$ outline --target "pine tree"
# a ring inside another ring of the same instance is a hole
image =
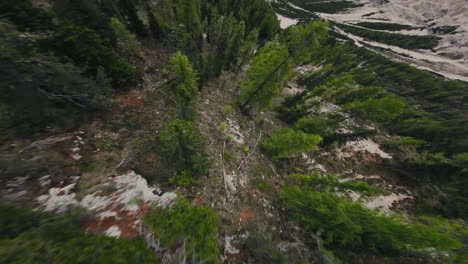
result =
[[[328,27],[327,23],[318,20],[314,20],[305,25],[297,26],[289,28],[284,41],[288,47],[290,54],[293,58],[295,64],[301,64],[309,60],[312,55],[320,45],[321,42],[327,37]]]
[[[241,93],[240,97],[241,103],[241,109],[245,110],[248,105],[255,104],[260,108],[264,108],[268,106],[273,98],[279,95],[284,83],[289,77],[291,75],[292,69],[291,59],[286,46],[276,41],[271,41],[264,46],[254,58],[251,67],[248,71],[248,80],[241,84]]]
[[[308,134],[300,131],[296,131],[292,129],[286,128],[275,131],[273,135],[262,142],[261,147],[267,154],[274,158],[288,158],[294,155],[299,153],[313,150],[322,140],[320,136],[312,134]]]
[[[239,73],[244,65],[253,57],[255,48],[255,44],[257,43],[258,37],[258,30],[254,29],[254,30],[250,32],[245,41],[239,49],[237,57],[238,57],[237,62],[237,68],[235,71],[236,78]]]
[[[154,38],[158,38],[162,35],[163,31],[163,28],[160,21],[158,19],[152,12],[149,12],[149,16],[150,30]]]
[[[213,70],[214,76],[219,76],[224,68],[228,69],[236,62],[240,47],[242,46],[245,28],[244,21],[238,22],[232,13],[228,17],[220,16],[216,8],[212,8],[211,17],[211,22],[207,28],[207,38],[212,51],[211,53],[215,55]]]
[[[180,108],[182,117],[190,119],[194,115],[195,101],[199,94],[197,86],[197,80],[196,73],[193,69],[189,61],[188,57],[178,52],[170,59],[169,71],[170,70],[172,77],[170,84],[171,89],[172,89],[175,96],[175,100]]]
[[[245,23],[242,21],[239,23],[235,20],[234,28],[231,36],[227,44],[227,47],[224,58],[224,63],[222,64],[229,66],[229,68],[236,65],[237,63],[238,58],[240,54],[241,47],[246,43],[244,43],[245,29]]]
[[[176,20],[179,25],[179,37],[181,42],[179,45],[183,48],[190,53],[195,53],[199,51],[201,46],[202,38],[202,30],[201,9],[200,0],[177,0],[175,8],[176,14]]]

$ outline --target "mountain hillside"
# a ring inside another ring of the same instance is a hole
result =
[[[338,25],[337,31],[352,39],[357,43],[399,61],[404,61],[425,70],[431,71],[452,79],[468,81],[468,13],[466,1],[460,0],[438,1],[400,1],[396,0],[386,1],[303,1],[299,0],[289,1],[278,0],[270,2],[278,13],[291,24],[295,24],[298,20],[305,20],[315,17],[321,17],[334,22]]]
[[[467,21],[464,1],[386,1],[142,0],[6,0],[0,3],[0,232],[0,263],[379,263],[466,263],[468,236],[468,110]]]

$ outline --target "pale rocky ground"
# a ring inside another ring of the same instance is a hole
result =
[[[412,1],[402,0],[391,0],[387,1],[377,0],[354,0],[355,3],[363,5],[338,14],[329,14],[321,13],[317,14],[322,18],[346,24],[355,24],[361,22],[394,23],[413,26],[418,30],[391,31],[395,33],[414,35],[433,35],[432,29],[444,26],[458,26],[457,30],[451,34],[437,34],[441,39],[438,47],[431,51],[423,50],[408,50],[393,46],[371,41],[345,33],[349,37],[355,41],[357,45],[363,45],[391,50],[383,54],[395,60],[407,62],[416,67],[443,75],[448,78],[468,81],[468,2],[464,0],[443,0],[439,1],[421,0]],[[285,28],[297,24],[297,20],[278,15],[282,27]],[[290,8],[309,12],[300,7],[290,4]]]

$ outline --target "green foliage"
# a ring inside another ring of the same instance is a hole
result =
[[[338,176],[334,175],[327,175],[321,176],[317,174],[313,175],[301,174],[294,174],[290,176],[290,181],[295,183],[299,185],[303,185],[313,189],[317,191],[329,191],[331,192],[339,190],[341,191],[348,190],[356,191],[365,195],[372,195],[381,194],[383,190],[370,186],[366,182],[357,180],[345,181],[344,182],[340,181]]]
[[[20,31],[28,31],[45,30],[49,29],[53,27],[52,15],[45,11],[39,8],[32,4],[31,0],[2,0],[0,3],[0,17],[8,19],[16,25]]]
[[[439,151],[458,152],[468,152],[467,127],[463,124],[466,120],[466,104],[462,101],[468,94],[466,90],[466,82],[449,80],[426,71],[420,70],[404,63],[395,62],[383,56],[350,44],[340,44],[334,41],[329,41],[329,44],[324,46],[313,55],[313,63],[323,65],[321,69],[301,80],[300,83],[312,90],[328,81],[335,76],[346,74],[351,75],[353,80],[359,84],[358,88],[337,101],[336,103],[345,104],[366,98],[379,98],[386,93],[393,93],[402,97],[407,101],[408,109],[396,120],[384,126],[395,133],[427,141],[432,149]],[[282,115],[300,118],[303,113],[299,107],[307,97],[305,96],[292,102],[294,106],[288,106]],[[379,93],[377,87],[382,87],[383,92]],[[417,110],[414,106],[418,106]]]
[[[127,19],[128,23],[127,24],[130,30],[138,35],[143,37],[147,37],[149,32],[147,27],[140,17],[140,11],[143,6],[146,10],[151,6],[148,2],[144,5],[140,6],[138,5],[142,3],[140,1],[126,0],[119,0],[118,2],[119,6],[123,16]],[[151,12],[151,10],[148,10],[141,12],[143,14],[148,15],[148,12]]]
[[[109,17],[113,16],[108,11],[106,12],[102,9],[106,9],[102,2],[98,2],[91,0],[55,0],[53,3],[53,11],[61,25],[62,20],[66,20],[76,25],[88,27],[96,32],[104,39],[110,41],[110,43],[115,44],[115,39],[112,30],[109,25]],[[112,14],[115,16],[118,14]]]
[[[149,14],[149,18],[150,30],[153,36],[153,37],[157,38],[161,37],[161,36],[164,31],[163,23],[161,22],[161,18],[158,18],[156,15],[151,12]]]
[[[405,223],[401,217],[380,215],[377,211],[370,210],[358,203],[352,203],[341,197],[335,196],[332,192],[324,191],[318,191],[310,182],[309,178],[302,176],[293,178],[294,184],[282,186],[280,197],[282,204],[289,209],[293,217],[309,232],[319,233],[322,240],[326,245],[331,245],[352,250],[365,250],[382,254],[395,254],[408,248],[419,249],[433,247],[443,250],[451,250],[460,246],[460,241],[440,232],[434,227],[421,224],[415,224]],[[317,179],[326,184],[326,180]],[[317,180],[312,178],[312,182]]]
[[[228,116],[232,115],[233,111],[233,107],[230,105],[226,106],[224,108],[224,113],[227,117]]]
[[[251,67],[248,71],[248,80],[241,84],[241,94],[240,96],[241,106],[244,110],[247,105],[255,105],[262,109],[268,107],[275,96],[279,95],[285,83],[292,75],[292,63],[299,64],[306,62],[314,52],[314,51],[327,36],[327,24],[319,21],[313,21],[305,25],[291,28],[280,41],[275,40],[268,43],[260,50],[254,58]]]
[[[219,251],[217,244],[217,225],[218,221],[215,212],[207,206],[193,206],[187,199],[180,199],[166,209],[157,208],[145,217],[144,221],[164,247],[173,250],[183,246],[185,256],[177,256],[181,259],[185,257],[192,262],[221,263]]]
[[[452,160],[450,162],[452,165],[461,169],[463,173],[467,173],[468,171],[468,152],[463,152],[465,153],[459,153],[453,156]]]
[[[43,48],[47,50],[53,50],[56,55],[65,56],[71,59],[78,65],[86,68],[89,76],[96,77],[99,66],[104,69],[105,73],[112,81],[112,85],[117,88],[125,87],[136,83],[141,77],[141,71],[134,66],[130,65],[117,55],[107,43],[94,31],[87,27],[75,25],[69,22],[63,21],[58,29],[54,32],[53,36],[42,44]]]
[[[272,136],[264,140],[261,145],[261,149],[267,153],[270,156],[274,158],[288,158],[294,155],[299,153],[313,150],[321,141],[322,139],[320,136],[306,133],[287,128],[283,128],[278,130],[274,132]]]
[[[137,39],[136,36],[127,29],[124,24],[123,24],[116,18],[112,17],[109,24],[111,29],[113,30],[116,37],[117,37],[118,43],[121,48],[126,51],[129,51],[137,55],[140,49],[140,44]]]
[[[255,184],[256,187],[260,190],[265,192],[269,192],[273,191],[270,189],[272,189],[269,183],[268,183],[264,181],[257,181]]]
[[[156,257],[152,251],[147,248],[143,240],[139,238],[129,240],[110,238],[105,236],[85,232],[80,225],[81,212],[70,212],[56,216],[39,213],[33,213],[24,208],[0,205],[2,235],[0,241],[0,263],[7,263],[112,263],[153,263],[157,261]],[[6,227],[8,229],[7,236],[3,236]]]
[[[412,162],[418,164],[418,166],[422,168],[425,167],[433,168],[435,167],[448,165],[450,163],[450,159],[449,159],[441,152],[434,153],[427,151],[423,151],[420,156],[413,159]]]
[[[319,96],[324,99],[333,103],[337,103],[346,98],[353,92],[362,88],[355,82],[352,74],[345,73],[347,74],[343,74],[329,78],[321,85],[316,87],[305,95],[306,98],[311,98],[314,96]]]
[[[302,257],[300,253],[295,250],[294,251],[295,255],[291,256],[286,255],[287,252],[279,250],[278,245],[280,239],[279,234],[265,225],[255,224],[248,226],[248,231],[249,235],[247,237],[243,242],[243,248],[248,252],[249,256],[255,260],[255,263],[263,264],[272,263],[278,264],[293,263],[302,263],[298,261]]]
[[[371,29],[382,30],[395,31],[408,30],[412,30],[419,29],[413,26],[393,23],[367,22],[360,22],[356,24],[359,26]]]
[[[80,165],[80,169],[84,172],[91,172],[95,170],[96,169],[96,165],[91,161],[85,161]]]
[[[316,49],[320,47],[322,41],[326,39],[328,35],[328,24],[319,20],[314,20],[304,25],[300,25],[289,28],[285,35],[285,42],[289,48],[290,54],[293,57],[295,64],[301,64],[306,62],[310,59],[311,55],[315,53]]]
[[[176,174],[172,181],[185,185],[189,185],[195,182],[195,179],[207,172],[209,161],[208,156],[203,151],[203,141],[200,133],[192,122],[185,121],[176,119],[170,122],[161,133],[159,137],[160,144],[159,151],[162,157],[168,166],[172,167],[176,170]]]
[[[197,86],[197,80],[196,73],[193,69],[191,65],[187,56],[183,55],[178,51],[170,60],[169,69],[171,76],[172,80],[170,83],[170,87],[175,96],[175,99],[179,107],[182,111],[182,116],[192,119],[194,115],[195,100],[199,94]]]
[[[358,101],[364,101],[368,99],[374,98],[378,96],[383,93],[382,88],[378,86],[369,86],[361,87],[360,85],[359,89],[355,90],[352,91],[343,98],[340,98],[340,103],[346,104],[347,103]],[[356,80],[356,77],[352,78]]]
[[[224,133],[226,131],[227,127],[227,123],[223,122],[219,125],[218,130],[220,133]]]
[[[399,137],[399,138],[391,140],[385,143],[386,146],[413,146],[418,147],[424,144],[426,142],[423,140],[417,139],[410,137]]]
[[[170,178],[169,181],[170,183],[175,184],[178,186],[184,187],[188,187],[192,186],[197,183],[192,174],[191,171],[183,170],[177,175]]]
[[[445,219],[439,216],[438,217],[432,216],[420,216],[415,218],[420,222],[426,225],[433,226],[437,227],[440,230],[450,235],[464,239],[468,238],[468,234],[467,223],[460,219]]]
[[[281,14],[291,18],[308,18],[312,17],[311,12],[326,13],[337,13],[342,12],[350,8],[361,6],[352,1],[342,0],[331,1],[315,0],[291,0],[287,2],[278,1],[272,5],[275,10]],[[292,8],[287,4],[289,3],[293,4],[305,10],[305,11],[296,8]],[[298,10],[303,11],[299,12]]]
[[[6,205],[0,204],[0,238],[5,239],[10,239],[14,238],[27,231],[37,226],[39,223],[37,215],[30,211],[15,205]]]
[[[245,27],[245,23],[242,21],[238,22],[232,13],[226,17],[220,17],[215,10],[212,15],[211,22],[208,27],[207,32],[207,37],[212,48],[211,50],[214,54],[214,63],[206,66],[213,67],[213,73],[215,77],[219,76],[224,68],[228,69],[237,64],[238,56],[239,53],[244,41]]]
[[[430,35],[426,36],[408,35],[375,31],[376,30],[369,30],[362,28],[341,24],[336,24],[341,28],[346,31],[352,34],[368,39],[368,40],[380,42],[386,44],[408,49],[430,49],[434,48],[438,45],[439,41],[437,37]]]
[[[244,153],[248,153],[250,150],[249,146],[247,145],[245,146],[243,146],[242,149]]]
[[[347,108],[351,111],[364,118],[369,119],[376,122],[385,124],[391,121],[399,116],[403,113],[405,106],[405,102],[401,99],[394,95],[390,94],[380,98],[373,98],[362,101],[353,102],[347,105]]]
[[[430,28],[433,33],[434,34],[441,35],[454,34],[454,32],[460,27],[457,25],[453,26],[443,26]]]
[[[179,36],[176,38],[179,42],[179,47],[185,50],[189,54],[197,54],[200,50],[202,38],[202,22],[200,0],[178,0],[174,2],[175,6],[175,14],[176,20],[178,27],[178,32]]]
[[[201,9],[199,0],[192,1],[186,0],[177,0],[175,5],[176,7],[176,16],[177,22],[181,24],[185,27],[187,32],[201,32]]]
[[[415,219],[424,225],[436,227],[439,231],[447,234],[458,239],[463,242],[463,246],[455,251],[455,258],[454,263],[464,263],[468,256],[468,227],[466,221],[459,219],[445,219],[439,216],[419,216]]]
[[[268,3],[262,0],[249,0],[227,1],[227,3],[223,4],[216,0],[209,0],[212,6],[219,6],[220,15],[228,16],[231,12],[239,22],[244,21],[246,28],[246,32],[251,32],[256,29],[258,29],[259,37],[263,39],[271,39],[280,29],[279,23],[275,13],[270,7]]]
[[[247,35],[246,39],[240,47],[237,56],[237,69],[235,70],[236,76],[240,72],[243,66],[253,57],[255,49],[255,45],[258,39],[258,30],[254,29]]]
[[[37,53],[37,42],[35,38],[23,37],[15,27],[8,23],[0,22],[0,47],[2,55],[0,59],[0,81],[3,85],[0,89],[0,103],[3,112],[0,116],[3,121],[2,128],[10,128],[9,132],[15,136],[30,136],[48,126],[55,126],[61,128],[70,129],[83,122],[89,114],[102,109],[109,103],[109,99],[102,95],[106,92],[105,87],[101,87],[95,82],[81,75],[82,69],[49,55]],[[32,63],[31,60],[41,61],[41,63]],[[5,136],[10,133],[1,133]]]
[[[304,117],[298,120],[294,125],[295,129],[305,132],[305,133],[314,134],[318,135],[323,136],[327,134],[327,128],[331,127],[330,121],[329,121],[323,116],[320,116],[316,117]]]
[[[291,74],[291,67],[292,67],[289,54],[286,46],[275,41],[271,41],[262,48],[254,58],[250,68],[247,73],[249,79],[241,84],[241,91],[240,100],[242,103],[242,107],[251,104],[257,105],[260,108],[264,108],[270,105],[273,98],[279,95],[284,84]]]

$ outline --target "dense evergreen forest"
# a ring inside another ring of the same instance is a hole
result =
[[[414,28],[405,25],[372,23],[354,26],[313,19],[307,11],[291,13],[285,1],[243,0],[42,0],[2,0],[0,6],[0,263],[465,263],[467,259],[468,227],[468,84],[409,66],[359,46],[333,29],[341,28],[358,36],[409,49],[433,49],[439,44],[436,37],[416,37],[374,30],[395,31]],[[334,13],[356,5],[350,1],[297,1],[291,4],[325,13]],[[281,28],[273,7],[280,14],[303,19],[296,26]],[[379,207],[371,204],[395,196],[405,198]],[[353,145],[371,142],[373,147],[364,146],[353,150]]]

